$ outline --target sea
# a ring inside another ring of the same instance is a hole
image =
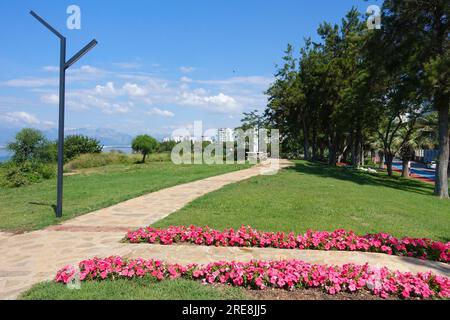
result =
[[[102,152],[106,153],[111,152],[121,152],[127,154],[131,154],[133,151],[131,147],[132,146],[104,146],[102,150]]]
[[[3,162],[4,162],[8,161],[11,157],[10,151],[9,153],[4,146],[0,146],[0,163]]]

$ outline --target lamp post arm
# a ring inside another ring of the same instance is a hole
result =
[[[98,42],[94,39],[84,47],[70,59],[65,63],[64,68],[67,69],[77,62],[80,59],[88,52],[98,44]]]
[[[59,38],[62,40],[63,39],[65,39],[65,37],[54,28],[42,18],[32,10],[31,9],[30,14],[42,24],[54,34]]]

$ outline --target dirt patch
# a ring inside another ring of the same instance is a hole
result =
[[[253,290],[246,289],[245,292],[249,299],[254,300],[399,300],[394,298],[383,299],[374,295],[367,291],[359,291],[355,293],[341,293],[334,295],[327,294],[323,290],[319,289],[297,289],[290,291],[279,289]]]
[[[283,289],[279,289],[267,288],[263,290],[258,290],[245,288],[241,288],[245,296],[249,300],[321,300],[402,300],[399,298],[393,297],[389,297],[386,299],[376,296],[365,290],[360,290],[354,293],[343,292],[333,295],[328,294],[319,288],[295,289],[291,291]],[[214,284],[211,286],[220,291],[225,291],[226,288],[230,288],[230,285],[218,284]]]

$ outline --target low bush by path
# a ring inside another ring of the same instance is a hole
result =
[[[111,165],[130,165],[140,163],[142,159],[142,155],[132,154],[127,154],[115,152],[111,152],[109,153],[87,154],[81,155],[75,159],[69,162],[64,166],[65,170],[70,171],[82,169],[93,168],[101,167]],[[155,154],[150,154],[147,158],[147,162],[166,162],[170,161],[171,153],[157,153]]]

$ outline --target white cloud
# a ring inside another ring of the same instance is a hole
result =
[[[6,107],[10,107],[14,109],[25,105],[29,107],[31,106],[35,106],[36,104],[31,100],[20,97],[10,96],[0,96],[0,108]]]
[[[47,127],[52,127],[56,126],[56,123],[51,121],[43,121],[42,124]]]
[[[59,72],[59,67],[57,66],[44,66],[42,69],[47,72]]]
[[[147,89],[134,83],[133,84],[129,83],[127,83],[123,86],[123,90],[129,95],[135,97],[143,97],[147,95],[148,95],[148,93]]]
[[[263,108],[267,102],[264,92],[274,78],[259,76],[238,77],[208,80],[196,79],[192,76],[180,74],[178,79],[158,77],[150,73],[141,72],[137,70],[103,70],[89,65],[85,65],[78,68],[69,69],[68,75],[69,89],[66,93],[67,100],[66,105],[72,110],[81,110],[98,109],[105,114],[126,113],[135,110],[137,116],[149,114],[170,118],[175,116],[172,112],[162,108],[168,106],[181,106],[187,109],[201,109],[209,112],[235,116],[249,108]],[[5,82],[0,82],[0,86],[21,87],[38,96],[29,101],[55,105],[59,102],[56,93],[59,78],[54,74],[48,74],[52,77],[13,79]],[[32,104],[21,103],[13,106],[9,106],[8,110],[20,110],[23,105],[28,107]],[[181,67],[180,71],[185,73],[195,71],[195,67]],[[42,69],[49,72],[57,71],[57,67],[47,66]],[[116,67],[133,67],[124,63],[116,63]],[[159,108],[148,109],[155,106]]]
[[[111,96],[113,96],[117,94],[117,92],[114,86],[114,83],[112,82],[108,82],[106,85],[106,86],[97,85],[95,88],[95,92],[100,95]]]
[[[0,114],[0,119],[4,121],[9,123],[20,124],[26,124],[28,125],[39,124],[40,122],[35,116],[29,113],[21,111],[22,112],[12,112],[1,115]]]
[[[67,108],[73,111],[82,111],[89,110],[89,107],[85,104],[82,103],[82,102],[74,100],[67,100],[66,104]]]
[[[41,102],[42,102],[46,104],[55,105],[59,104],[59,96],[56,94],[45,94],[40,97]]]
[[[175,116],[176,115],[172,112],[167,110],[162,110],[158,108],[153,108],[147,113],[150,115],[155,115],[163,117],[167,117],[170,118]]]
[[[72,70],[72,73],[77,73],[77,72],[81,73],[92,74],[102,74],[104,71],[98,68],[87,65],[83,65],[85,66],[82,66],[78,69],[70,69],[68,70]]]
[[[51,86],[57,86],[58,84],[58,79],[56,78],[39,78],[30,77],[26,78],[12,79],[1,83],[0,85],[10,87],[14,87],[33,88]]]
[[[135,62],[116,62],[118,63],[113,63],[113,65],[122,69],[138,69],[142,67],[143,66],[139,63]]]
[[[190,73],[195,71],[196,69],[195,67],[187,66],[183,66],[178,69],[183,73]]]
[[[246,77],[236,77],[220,80],[199,80],[195,81],[195,82],[203,84],[218,85],[225,85],[229,86],[234,85],[248,85],[261,86],[266,88],[275,80],[272,78],[260,76],[248,76]]]
[[[78,91],[74,92],[69,92],[67,95],[68,99],[67,106],[74,110],[87,110],[91,108],[95,108],[99,109],[104,113],[109,114],[122,113],[126,113],[130,112],[133,106],[133,102],[119,102],[107,98],[102,97],[94,93],[87,91]]]
[[[183,77],[180,78],[180,80],[181,82],[190,83],[193,81],[191,78],[183,76]]]
[[[211,111],[224,112],[226,113],[236,111],[239,107],[236,100],[232,97],[224,94],[225,93],[220,93],[214,96],[210,96],[206,95],[206,91],[203,89],[198,89],[191,92],[183,92],[178,98],[179,104],[184,105],[195,106],[205,108],[211,110]]]
[[[67,74],[67,81],[72,82],[83,82],[96,80],[104,78],[107,76],[111,76],[111,73],[107,71],[94,67],[88,65],[84,65],[79,68],[68,69]]]
[[[236,105],[236,101],[233,97],[225,95],[226,94],[221,93],[220,94],[216,96],[204,97],[204,98],[207,103],[211,103],[218,106],[231,107],[235,106]]]
[[[37,88],[59,86],[59,77],[25,77],[21,78],[13,79],[6,81],[0,83],[0,86],[14,87],[25,88]],[[95,80],[110,75],[110,73],[101,69],[87,65],[86,65],[79,68],[69,69],[67,73],[67,82],[83,82]],[[55,67],[51,66],[47,66],[42,69],[49,72],[55,71]]]
[[[123,113],[128,113],[130,112],[133,105],[131,102],[129,102],[124,104],[118,103],[110,104],[106,104],[104,108],[103,107],[103,112],[108,114]]]

